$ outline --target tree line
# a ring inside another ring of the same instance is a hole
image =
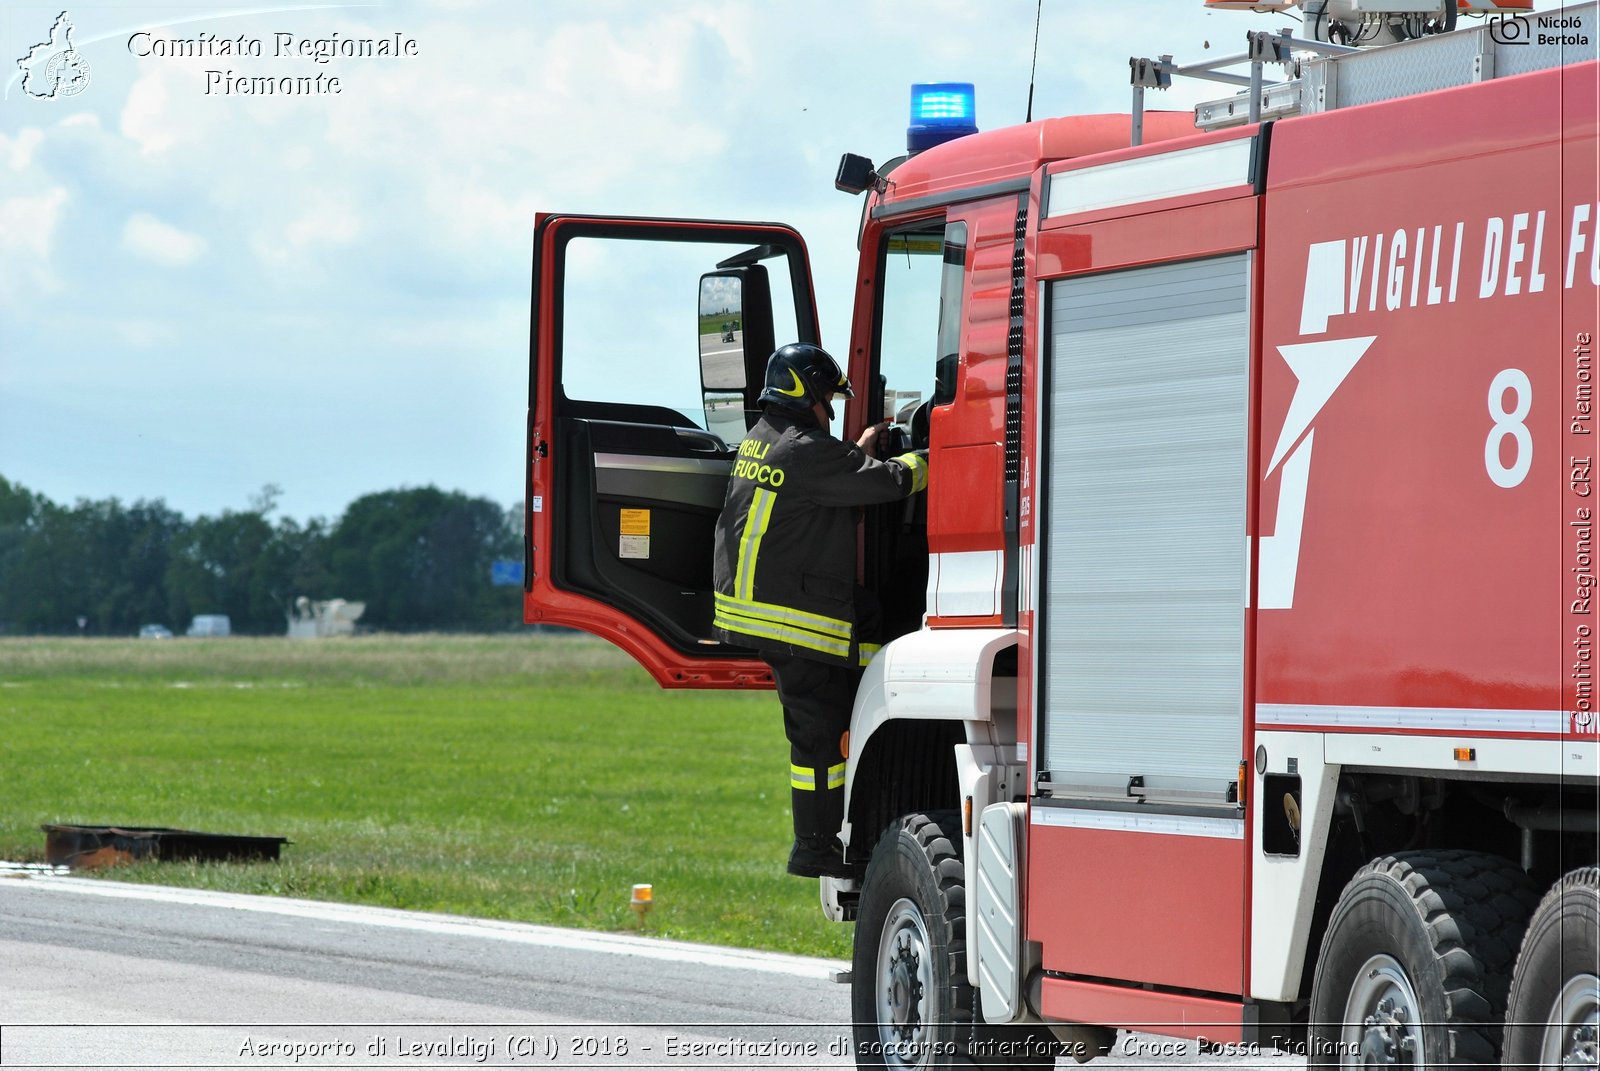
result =
[[[145,624],[163,624],[180,634],[196,614],[227,614],[236,633],[283,634],[296,597],[343,598],[367,604],[360,626],[388,630],[502,630],[521,622],[521,588],[490,585],[492,561],[522,558],[521,516],[490,501],[428,487],[372,493],[353,501],[336,521],[271,519],[278,491],[270,485],[252,499],[248,509],[188,519],[161,501],[80,500],[65,507],[0,476],[0,634],[134,635]]]

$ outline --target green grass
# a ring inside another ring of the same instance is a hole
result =
[[[0,859],[42,861],[45,823],[124,824],[291,838],[277,864],[133,864],[104,873],[125,880],[342,901],[615,931],[638,929],[628,903],[632,883],[652,883],[656,902],[643,930],[676,939],[846,957],[850,931],[820,918],[815,884],[782,873],[789,840],[787,750],[773,693],[661,691],[625,654],[590,638],[424,636],[293,643],[282,638],[172,641],[0,639]]]

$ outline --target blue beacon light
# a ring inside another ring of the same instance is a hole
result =
[[[977,132],[975,117],[975,92],[973,83],[940,82],[912,84],[911,92],[910,124],[907,129],[907,153],[913,154],[954,139]]]

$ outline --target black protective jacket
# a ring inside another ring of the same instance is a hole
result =
[[[808,414],[795,414],[770,406],[740,445],[715,537],[715,630],[722,641],[836,664],[864,665],[875,648],[863,650],[857,631],[855,601],[856,507],[898,500],[927,487],[926,457],[912,452],[887,461],[875,460],[854,444],[835,439]]]

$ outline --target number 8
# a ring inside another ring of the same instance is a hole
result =
[[[1532,465],[1533,445],[1531,433],[1524,422],[1530,412],[1532,401],[1531,382],[1524,371],[1513,368],[1501,371],[1491,382],[1488,397],[1488,408],[1494,424],[1485,443],[1484,458],[1488,476],[1498,487],[1511,488],[1523,483]],[[1511,466],[1502,465],[1500,458],[1500,446],[1505,436],[1510,436],[1516,445],[1516,454]],[[1508,390],[1516,396],[1511,412],[1504,409],[1505,394]]]

